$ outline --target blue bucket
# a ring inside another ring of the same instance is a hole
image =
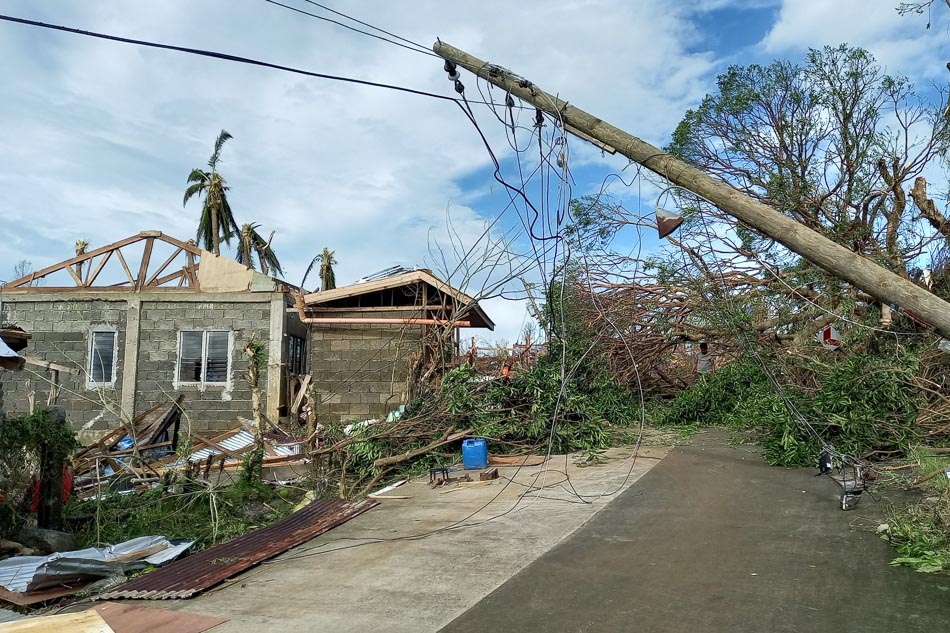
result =
[[[487,467],[488,463],[487,441],[483,438],[463,439],[462,448],[463,465],[464,469],[483,469]]]

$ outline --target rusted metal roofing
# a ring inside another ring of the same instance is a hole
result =
[[[273,524],[227,542],[210,548],[135,579],[99,597],[103,599],[163,599],[186,598],[209,588],[255,565],[317,536],[377,505],[375,501],[316,500],[304,508]]]

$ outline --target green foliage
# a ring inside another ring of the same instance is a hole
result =
[[[37,407],[32,414],[20,416],[8,416],[0,419],[0,496],[4,501],[0,505],[0,536],[9,536],[15,531],[22,519],[18,512],[17,503],[22,499],[32,475],[38,471],[40,455],[44,450],[50,455],[65,459],[78,445],[75,434],[68,425],[52,417],[46,409]]]
[[[255,339],[247,343],[247,348],[250,352],[249,357],[249,362],[254,364],[259,372],[263,371],[267,365],[267,346],[265,342]]]
[[[238,481],[234,486],[240,490],[250,492],[252,491],[265,498],[270,496],[271,490],[262,482],[263,460],[265,451],[261,446],[246,452],[243,456]]]
[[[189,483],[180,490],[169,488],[158,488],[132,495],[111,495],[100,501],[94,500],[70,503],[66,507],[66,520],[70,530],[75,533],[82,547],[112,544],[144,535],[161,535],[171,539],[196,540],[195,549],[201,549],[226,541],[273,522],[286,514],[292,507],[293,501],[276,498],[265,485],[266,493],[256,487],[246,488],[239,483],[229,488],[215,491],[203,487],[195,488]]]
[[[683,425],[716,426],[758,430],[763,433],[764,457],[771,465],[810,466],[816,463],[821,443],[811,434],[785,401],[783,395],[816,430],[821,437],[843,452],[858,455],[876,448],[895,447],[906,449],[916,417],[916,393],[906,387],[906,376],[917,367],[918,355],[905,348],[898,353],[857,351],[848,356],[831,356],[819,361],[792,357],[783,359],[783,368],[775,358],[763,357],[773,375],[784,381],[779,392],[757,362],[746,356],[703,378],[667,402],[656,404],[651,417],[658,426]],[[806,374],[816,386],[807,389],[787,377]],[[815,356],[822,353],[813,347]]]
[[[939,498],[927,500],[910,506],[890,508],[887,515],[887,523],[881,526],[882,537],[893,545],[899,555],[890,564],[897,566],[908,566],[920,572],[930,573],[950,571],[950,542],[948,542],[948,530],[950,530],[950,500],[944,495]]]
[[[196,236],[197,243],[217,254],[221,254],[219,247],[221,240],[229,244],[232,237],[240,234],[227,197],[229,187],[221,174],[216,170],[221,158],[221,153],[224,143],[233,137],[226,131],[222,129],[216,140],[213,153],[208,162],[209,171],[196,168],[191,171],[186,179],[188,184],[183,199],[183,207],[195,195],[204,198]]]
[[[379,471],[371,465],[377,458],[409,452],[439,439],[446,429],[472,429],[472,435],[488,439],[490,452],[508,452],[522,448],[550,448],[554,453],[595,452],[612,444],[611,428],[639,422],[640,406],[629,390],[615,379],[600,352],[599,343],[586,329],[577,311],[578,302],[570,284],[552,283],[545,310],[547,325],[556,333],[548,343],[547,353],[540,357],[530,369],[513,372],[510,378],[484,376],[466,364],[446,372],[437,389],[422,395],[407,405],[404,418],[437,421],[426,435],[408,440],[403,436],[381,438],[398,423],[382,422],[361,428],[353,426],[348,435],[352,438],[373,438],[347,446],[347,471],[359,480],[375,477]],[[404,464],[398,470],[400,474],[419,472],[451,460],[431,452]],[[441,448],[443,453],[458,455],[459,444]],[[332,428],[326,430],[329,436],[341,437],[342,433]]]

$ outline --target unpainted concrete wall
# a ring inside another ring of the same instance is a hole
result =
[[[61,389],[57,402],[65,406],[68,421],[76,428],[95,420],[90,428],[97,429],[111,428],[117,418],[111,411],[118,411],[125,367],[122,351],[125,345],[127,302],[123,300],[62,300],[58,301],[21,299],[12,300],[4,297],[2,321],[20,326],[33,334],[28,346],[20,353],[75,369],[80,372],[77,376],[60,372],[59,381]],[[50,390],[51,373],[39,367],[27,365],[21,371],[0,373],[5,399],[6,413],[29,413],[29,394],[33,391],[35,404],[45,404]],[[113,386],[96,389],[87,388],[86,383],[89,355],[89,337],[93,326],[115,327],[117,334],[116,380]]]
[[[389,412],[404,403],[406,382],[410,356],[420,353],[421,327],[396,325],[319,325],[312,326],[310,357],[310,370],[317,394],[322,399],[317,408],[318,421],[362,420],[372,418],[384,418]],[[365,311],[320,312],[320,317],[375,318],[404,318],[407,312]]]
[[[251,417],[251,392],[245,378],[248,364],[243,351],[246,344],[253,340],[267,343],[270,317],[269,295],[264,295],[261,303],[241,303],[221,301],[142,301],[135,409],[137,414],[163,398],[164,394],[185,393],[184,406],[192,428],[198,432],[221,431],[234,428],[238,416]],[[203,387],[178,383],[176,372],[178,357],[178,332],[183,330],[228,330],[232,332],[231,365],[228,384],[224,386],[210,385]],[[260,374],[260,384],[266,403],[267,369]]]
[[[245,379],[247,361],[242,349],[253,339],[268,345],[273,293],[243,293],[235,295],[208,294],[197,293],[163,297],[160,293],[115,293],[115,298],[79,298],[74,293],[47,294],[41,298],[28,294],[3,297],[1,318],[5,322],[19,325],[32,333],[32,339],[22,354],[79,369],[82,375],[60,374],[61,391],[57,402],[67,410],[67,419],[73,427],[102,430],[116,427],[123,405],[138,413],[181,392],[185,394],[184,406],[192,429],[204,433],[234,428],[237,416],[251,417],[251,395]],[[178,334],[180,330],[228,330],[233,332],[229,383],[222,386],[179,385],[177,380]],[[85,376],[89,360],[89,337],[93,326],[114,326],[117,332],[116,383],[108,388],[87,387]],[[5,394],[5,410],[9,413],[24,413],[29,411],[28,393],[34,391],[36,404],[45,404],[49,391],[48,372],[28,364],[23,372],[0,371],[0,387]],[[126,365],[126,341],[137,321],[139,326],[137,349],[133,337],[130,352],[136,360],[133,372]],[[269,373],[280,372],[279,364],[269,364],[260,377],[266,411]],[[125,384],[134,373],[135,384]]]

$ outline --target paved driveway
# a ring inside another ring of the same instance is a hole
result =
[[[815,478],[812,471],[768,467],[752,448],[728,446],[722,433],[699,436],[691,447],[679,447],[637,483],[582,527],[441,630],[446,633],[483,631],[552,632],[556,631],[725,633],[730,632],[898,632],[950,630],[950,579],[887,566],[893,554],[888,544],[869,531],[850,528],[850,522],[881,514],[881,506],[866,497],[852,513],[837,509],[837,488],[828,478]]]

